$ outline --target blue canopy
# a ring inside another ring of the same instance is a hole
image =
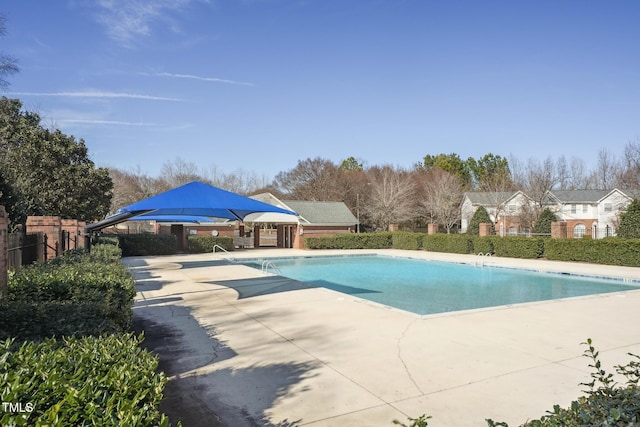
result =
[[[132,221],[145,221],[168,222],[178,222],[201,223],[215,223],[214,219],[207,217],[198,216],[194,216],[168,215],[154,215],[152,211],[150,214],[145,214],[132,217],[127,220]]]
[[[112,216],[100,222],[87,225],[86,230],[89,232],[101,229],[127,220],[133,217],[146,214],[155,216],[192,216],[222,218],[234,220],[242,220],[249,214],[259,212],[272,212],[297,215],[296,212],[284,209],[200,182],[195,181],[167,191],[121,208]]]

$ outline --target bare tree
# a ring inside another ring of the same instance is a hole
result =
[[[619,175],[620,167],[615,155],[605,149],[599,150],[597,164],[592,176],[593,181],[597,189],[611,189],[617,185],[617,176]]]
[[[529,158],[525,166],[517,161],[512,161],[512,171],[517,188],[521,189],[527,195],[532,198],[538,207],[542,207],[544,197],[547,191],[551,190],[558,182],[555,164],[551,157],[548,157],[542,162],[534,158]]]
[[[120,208],[152,196],[166,190],[166,184],[157,178],[153,178],[142,172],[138,165],[137,169],[130,171],[125,171],[114,168],[109,168],[109,174],[113,183],[113,194],[110,213],[114,213]]]
[[[394,168],[390,166],[383,166],[369,169],[368,173],[370,177],[371,193],[371,197],[363,208],[363,210],[371,219],[373,223],[381,229],[388,229],[390,224],[403,222],[415,218],[417,211],[417,206],[415,194],[415,183],[410,173],[406,171]]]
[[[206,181],[200,174],[197,165],[192,162],[188,162],[179,157],[174,160],[165,162],[162,166],[161,171],[161,179],[164,180],[169,188],[174,188],[188,183],[194,181]]]
[[[9,87],[9,83],[6,79],[6,76],[17,73],[19,71],[18,62],[16,59],[1,52],[0,53],[0,90],[5,90]],[[5,17],[0,14],[0,38],[6,35]]]
[[[423,184],[425,197],[421,204],[427,215],[446,228],[448,235],[451,230],[461,219],[461,203],[464,191],[464,187],[461,178],[437,168],[430,171],[426,176]]]
[[[640,189],[640,140],[636,140],[628,143],[625,147],[624,154],[624,158],[618,181],[621,187],[627,189]]]
[[[307,159],[303,161],[299,161],[295,168],[287,172],[281,172],[276,176],[274,181],[276,185],[282,192],[287,194],[296,199],[318,201],[334,201],[341,200],[341,196],[339,192],[339,183],[341,174],[339,168],[330,160],[319,158]]]

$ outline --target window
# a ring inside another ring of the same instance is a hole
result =
[[[604,211],[607,212],[612,212],[612,207],[613,209],[612,203],[605,203],[604,206]]]
[[[574,238],[581,238],[585,235],[586,229],[585,225],[583,224],[577,224],[574,228]]]
[[[576,204],[572,204],[571,207],[571,212],[572,214],[576,214],[577,212],[577,206]]]
[[[583,204],[583,207],[582,212],[586,214],[587,212],[588,214],[588,209],[589,205],[587,204]]]
[[[517,227],[514,226],[510,226],[508,232],[510,236],[517,236]]]
[[[511,215],[512,215],[516,214],[517,208],[515,207],[517,206],[512,204],[507,206],[507,213]]]

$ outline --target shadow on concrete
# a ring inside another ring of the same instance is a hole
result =
[[[231,280],[213,281],[201,282],[206,284],[221,285],[233,289],[238,293],[238,299],[244,299],[264,295],[308,289],[319,288],[321,287],[352,295],[371,293],[379,293],[381,292],[367,289],[348,286],[322,280],[318,280],[310,282],[303,282],[281,276],[266,276],[261,277]]]
[[[148,301],[138,301],[134,308],[133,323],[134,331],[145,334],[142,346],[159,357],[159,369],[171,379],[166,384],[160,410],[167,415],[174,426],[180,421],[184,427],[295,427],[300,425],[301,420],[269,420],[268,411],[279,398],[292,395],[292,389],[304,379],[310,377],[317,366],[316,362],[269,363],[268,359],[245,368],[234,369],[227,367],[216,370],[215,365],[238,356],[236,352],[219,339],[215,327],[203,326],[193,315],[191,309],[180,304],[183,299],[179,297],[162,296]],[[295,393],[305,392],[305,389],[296,389]]]

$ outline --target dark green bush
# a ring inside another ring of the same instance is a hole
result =
[[[393,232],[392,235],[392,248],[397,249],[412,250],[416,250],[421,249],[423,245],[423,241],[425,234],[421,233],[405,232]]]
[[[425,250],[435,252],[457,253],[464,254],[468,254],[473,252],[473,237],[465,234],[436,234],[432,235],[428,235],[423,237],[423,246]]]
[[[496,256],[510,257],[515,258],[532,258],[530,259],[541,258],[544,254],[544,247],[545,239],[541,238],[527,237],[520,237],[510,236],[493,239],[494,252]]]
[[[494,240],[498,239],[501,237],[489,236],[484,236],[480,237],[475,235],[472,239],[473,250],[472,253],[476,254],[481,253],[485,254],[487,253],[494,254]]]
[[[486,209],[482,205],[476,209],[473,215],[467,228],[466,233],[472,235],[479,235],[479,225],[482,223],[492,223],[489,215]]]
[[[625,238],[640,238],[640,199],[635,198],[625,211],[620,214],[620,224],[617,231],[618,237]]]
[[[38,339],[44,337],[78,335],[99,335],[106,332],[124,332],[130,327],[135,286],[132,276],[120,262],[113,259],[114,253],[112,249],[99,249],[90,254],[73,251],[47,263],[28,266],[10,276],[8,283],[8,294],[0,303],[0,338],[14,337]]]
[[[552,260],[586,262],[600,264],[616,265],[640,267],[640,239],[625,239],[614,237],[596,240],[590,239],[545,239],[545,258]]]
[[[169,426],[169,420],[158,409],[166,379],[165,375],[156,373],[158,358],[138,347],[142,338],[126,334],[98,337],[68,338],[64,340],[47,339],[40,342],[25,342],[20,345],[11,339],[0,343],[0,388],[3,402],[21,404],[23,412],[7,410],[0,411],[0,425],[8,426],[13,425],[70,426],[74,425],[129,426]]]
[[[305,238],[305,244],[308,249],[387,249],[392,247],[392,233],[388,232],[381,232],[379,233],[363,233],[337,234],[333,236],[319,237],[309,237]]]
[[[536,234],[540,234],[551,235],[551,223],[557,221],[557,217],[549,208],[545,208],[541,213],[537,219],[534,225],[533,232]]]
[[[177,240],[175,235],[167,234],[129,234],[125,235],[118,235],[119,245],[122,250],[122,256],[138,256],[161,255],[169,255],[177,253]]]
[[[188,249],[190,253],[205,253],[212,252],[215,245],[219,245],[227,251],[233,251],[234,249],[233,238],[229,237],[218,237],[202,235],[192,235],[188,237]]]

